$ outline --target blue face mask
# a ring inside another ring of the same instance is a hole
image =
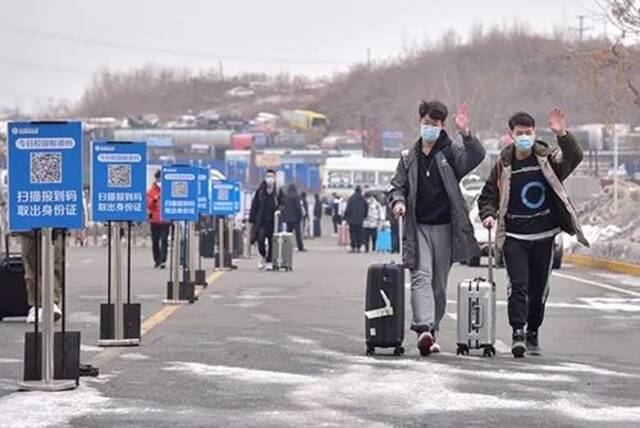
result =
[[[522,152],[526,152],[531,150],[533,146],[534,142],[534,140],[533,136],[527,135],[521,135],[515,137],[515,145],[517,150]]]
[[[441,134],[442,128],[436,126],[430,125],[421,125],[421,137],[424,141],[429,142],[433,142],[437,140]]]

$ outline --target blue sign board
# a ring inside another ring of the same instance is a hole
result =
[[[118,142],[94,141],[92,145],[91,164],[91,203],[92,220],[97,221],[132,221],[141,222],[145,221],[147,216],[146,203],[146,169],[147,163],[145,142]]]
[[[198,216],[197,200],[198,196],[198,177],[199,167],[184,165],[173,165],[162,167],[161,218],[166,221],[198,221]]]
[[[198,198],[197,202],[198,206],[198,213],[205,215],[209,213],[209,172],[208,168],[199,167],[198,186]]]
[[[84,228],[82,176],[82,124],[78,122],[10,122],[8,126],[8,146],[9,228],[13,231],[25,231],[42,228],[56,228],[77,229]]]
[[[240,212],[241,206],[240,197],[241,199],[241,185],[239,181],[235,180],[225,180],[212,183],[211,200],[211,214],[223,216],[228,215],[233,215]]]

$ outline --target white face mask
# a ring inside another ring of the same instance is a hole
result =
[[[266,181],[267,185],[271,185],[275,184],[275,177],[273,177],[269,176],[265,178],[265,183]]]

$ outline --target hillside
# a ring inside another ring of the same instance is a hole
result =
[[[552,106],[561,104],[567,111],[572,123],[599,123],[611,120],[639,123],[640,112],[627,97],[623,84],[611,89],[616,81],[614,73],[594,61],[594,53],[604,45],[602,41],[591,41],[580,47],[559,37],[553,38],[533,35],[521,30],[506,32],[476,33],[467,44],[460,43],[454,34],[447,34],[438,42],[393,61],[354,66],[350,72],[335,76],[328,82],[315,82],[303,77],[284,75],[272,77],[258,74],[244,75],[222,80],[215,72],[195,76],[185,71],[156,70],[149,67],[120,74],[104,71],[97,76],[78,104],[76,113],[85,116],[119,116],[155,113],[163,117],[175,116],[190,111],[215,110],[219,113],[249,117],[260,111],[275,112],[280,108],[304,107],[327,113],[332,121],[332,128],[339,130],[359,127],[363,118],[368,126],[402,130],[410,135],[416,132],[416,108],[420,98],[439,98],[454,109],[457,102],[465,100],[471,104],[475,128],[487,134],[502,132],[511,113],[521,109],[529,111],[542,121]],[[238,98],[227,94],[233,87],[252,86],[253,95]]]

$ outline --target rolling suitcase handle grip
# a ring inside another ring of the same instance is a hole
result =
[[[484,323],[484,318],[483,307],[480,305],[475,305],[472,309],[472,315],[471,319],[472,327],[478,329],[482,327]]]

